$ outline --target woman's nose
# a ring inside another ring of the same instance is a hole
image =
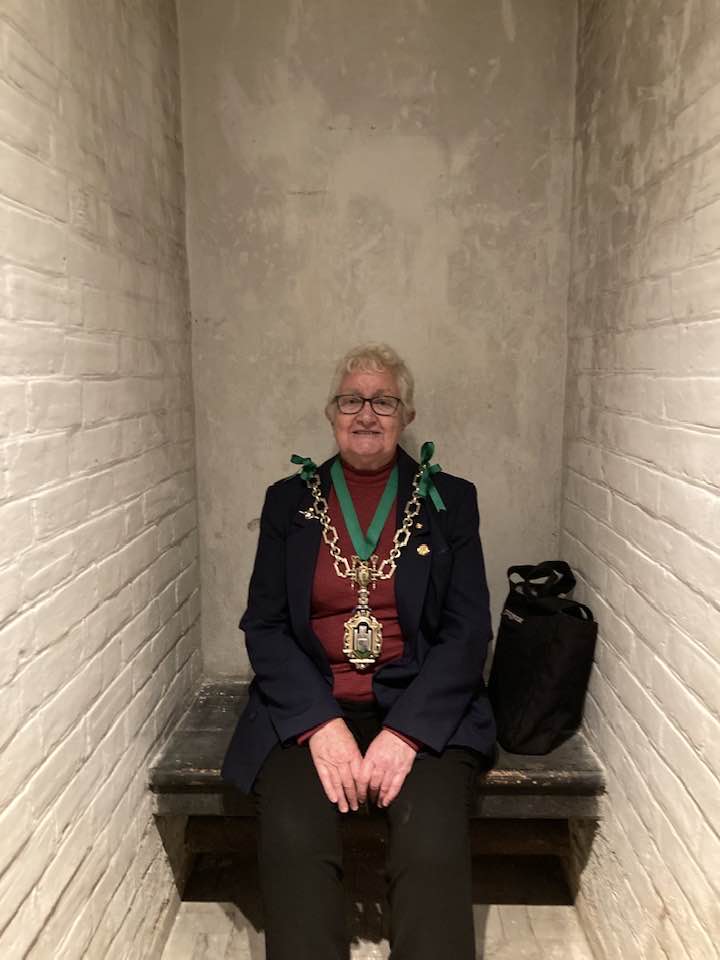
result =
[[[364,423],[371,423],[376,421],[377,417],[368,400],[366,400],[362,408],[357,415],[357,419]]]

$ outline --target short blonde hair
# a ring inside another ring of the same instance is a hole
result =
[[[407,424],[414,414],[414,378],[409,368],[396,351],[385,343],[369,343],[352,348],[337,363],[331,384],[325,411],[328,421],[333,422],[334,401],[345,375],[356,370],[381,372],[386,371],[391,372],[397,381],[402,405],[403,424]]]

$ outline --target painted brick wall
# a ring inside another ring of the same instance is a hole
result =
[[[199,674],[199,610],[195,488],[176,25],[173,0],[4,0],[0,7],[0,676],[0,955],[4,958],[129,958],[155,955],[174,905],[172,877],[151,818],[146,785],[146,765]]]
[[[720,274],[720,4],[706,0],[580,0],[572,274],[570,297],[562,552],[582,578],[576,596],[592,605],[599,621],[599,646],[586,709],[587,733],[607,766],[609,786],[608,818],[588,853],[588,839],[578,834],[576,872],[583,868],[578,905],[598,957],[706,960],[720,956],[720,642]]]

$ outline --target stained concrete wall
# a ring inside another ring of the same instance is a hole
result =
[[[564,492],[561,552],[581,577],[577,596],[589,603],[599,619],[598,653],[586,706],[586,730],[608,769],[607,817],[588,852],[587,838],[578,836],[576,872],[583,869],[577,906],[599,959],[710,960],[720,952],[720,462],[720,5],[701,1],[582,0],[579,36],[575,183]]]
[[[439,463],[477,483],[495,620],[507,589],[505,571],[509,563],[539,561],[557,553],[565,344],[575,5],[571,0],[368,0],[281,0],[265,4],[249,0],[179,0],[180,23],[201,534],[204,660],[209,674],[241,673],[246,662],[236,624],[245,599],[264,487],[289,472],[293,451],[323,459],[334,449],[322,411],[335,358],[360,340],[386,339],[404,354],[416,373],[418,418],[407,440],[413,454],[423,439],[435,439]]]
[[[4,0],[0,5],[0,682],[0,957],[105,960],[158,956],[177,896],[173,877],[151,817],[146,768],[199,672],[197,543],[182,163],[175,9],[171,0]]]

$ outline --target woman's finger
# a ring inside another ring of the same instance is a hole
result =
[[[348,803],[346,798],[342,780],[336,766],[330,766],[329,769],[332,780],[333,786],[337,795],[337,804],[340,811],[344,813],[348,812]]]
[[[389,767],[385,769],[383,777],[378,789],[377,798],[378,806],[384,806],[385,804],[384,798],[386,795],[395,774],[395,768]]]
[[[398,795],[406,777],[406,773],[398,770],[391,779],[387,787],[381,790],[380,806],[388,806]]]
[[[384,775],[384,769],[374,766],[371,773],[368,785],[368,788],[371,796],[374,800],[377,799],[378,792],[382,783]]]
[[[371,758],[366,755],[366,756],[362,758],[360,766],[360,779],[366,784],[368,783],[374,766]]]
[[[349,762],[341,766],[338,772],[341,780],[344,792],[350,807],[354,810],[358,810],[358,797],[354,778],[350,769]]]
[[[359,755],[350,762],[350,771],[354,781],[355,785],[358,804],[364,803],[366,799],[367,785],[363,780],[362,775],[362,757]]]
[[[372,763],[365,758],[363,758],[359,765],[359,771],[356,780],[358,795],[361,799],[361,802],[366,802],[369,791],[369,781],[373,767]]]
[[[336,804],[337,802],[337,793],[335,789],[328,769],[324,763],[316,763],[315,766],[322,786],[327,797],[331,803]]]

